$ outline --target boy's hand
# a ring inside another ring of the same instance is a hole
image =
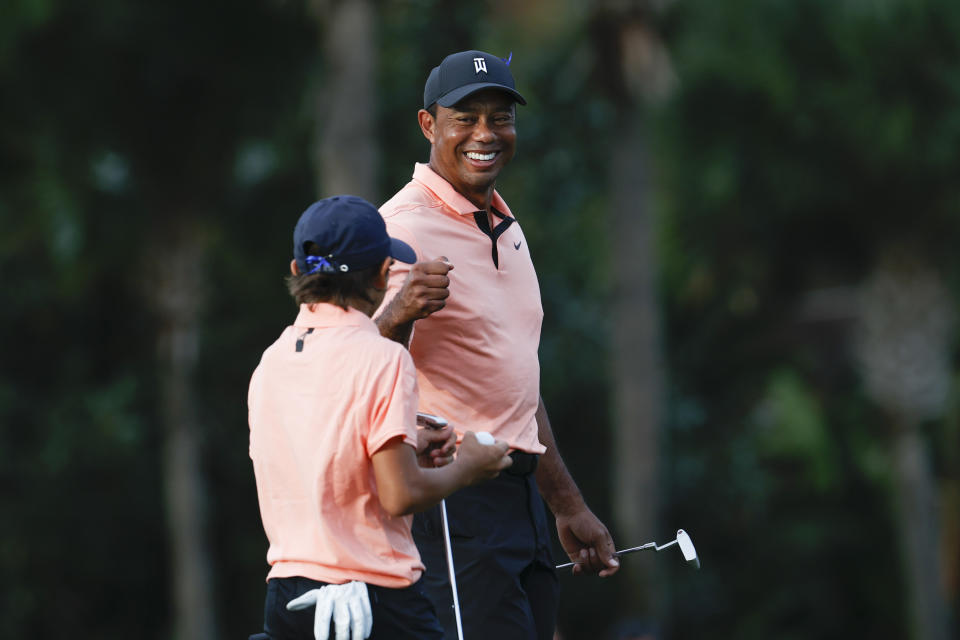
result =
[[[456,434],[451,425],[439,429],[423,428],[418,428],[417,455],[419,467],[431,468],[436,467],[442,467],[452,462],[454,453],[456,449]]]
[[[508,454],[509,446],[505,441],[495,440],[493,444],[486,445],[479,443],[473,431],[466,431],[463,436],[457,455],[457,462],[464,467],[468,485],[472,485],[495,477],[504,469],[512,465],[513,461]]]

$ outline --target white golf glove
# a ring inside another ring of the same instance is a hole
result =
[[[366,583],[354,581],[338,585],[327,585],[321,588],[308,591],[287,604],[287,609],[292,611],[305,609],[311,606],[316,606],[314,625],[315,640],[328,640],[331,616],[336,630],[336,640],[363,640],[369,637],[372,629],[372,615]]]

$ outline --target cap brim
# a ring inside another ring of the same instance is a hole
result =
[[[520,105],[525,105],[526,101],[521,94],[515,90],[498,83],[476,83],[463,86],[451,91],[437,100],[438,105],[445,107],[451,107],[468,96],[479,91],[490,88],[497,89],[512,96]]]
[[[416,262],[416,254],[412,247],[406,243],[395,238],[390,238],[390,256],[395,259],[408,264],[412,264]]]

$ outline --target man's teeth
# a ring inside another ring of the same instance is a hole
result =
[[[466,154],[468,158],[475,160],[486,161],[492,160],[495,157],[496,153],[491,153],[485,154],[474,152],[467,152]]]

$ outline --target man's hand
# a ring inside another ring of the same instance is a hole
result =
[[[419,467],[429,468],[445,466],[453,461],[453,456],[456,450],[456,434],[451,425],[447,425],[440,429],[418,428],[417,453]]]
[[[391,310],[398,322],[409,322],[426,317],[442,309],[449,294],[450,279],[447,274],[454,268],[443,255],[434,260],[419,262],[412,265],[402,287],[390,304]]]
[[[369,637],[372,629],[372,614],[366,584],[355,581],[338,585],[327,585],[321,588],[310,590],[287,604],[287,609],[293,611],[315,607],[314,633],[315,640],[328,640],[331,620],[335,628],[335,640],[362,640]]]
[[[611,536],[605,525],[585,506],[572,514],[556,515],[556,523],[560,542],[571,561],[576,563],[571,570],[576,575],[586,572],[599,573],[599,577],[609,577],[619,570],[619,562],[614,555],[615,547]]]
[[[572,562],[576,563],[573,567],[574,575],[585,572],[598,573],[602,577],[613,575],[619,568],[619,562],[614,555],[615,547],[610,533],[585,504],[581,495],[559,454],[543,401],[541,396],[536,415],[539,440],[546,448],[536,471],[536,479],[544,498],[555,517],[560,542]]]
[[[375,320],[381,335],[407,347],[409,342],[414,322],[442,309],[449,294],[450,279],[447,274],[454,268],[443,255],[434,260],[418,262],[411,266],[402,287],[377,316]]]

